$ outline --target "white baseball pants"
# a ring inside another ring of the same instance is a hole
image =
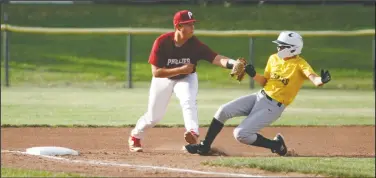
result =
[[[166,78],[157,78],[153,77],[151,83],[149,94],[148,110],[138,121],[134,129],[132,130],[131,135],[137,138],[142,139],[146,130],[155,126],[164,117],[169,102],[172,94],[174,92],[179,100],[182,110],[185,127],[187,131],[192,131],[199,135],[198,125],[197,103],[196,99],[198,91],[198,79],[196,73],[192,73],[187,76],[183,79],[173,80]]]

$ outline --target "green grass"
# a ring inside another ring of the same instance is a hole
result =
[[[9,13],[11,23],[16,25],[39,26],[62,27],[121,27],[125,26],[142,27],[155,27],[172,28],[172,17],[175,12],[182,9],[187,9],[191,10],[197,19],[200,20],[199,24],[202,29],[214,29],[218,30],[229,29],[276,29],[281,30],[287,27],[302,30],[338,30],[338,27],[343,27],[339,30],[349,30],[367,28],[374,28],[374,16],[370,16],[375,11],[373,6],[351,5],[324,6],[320,5],[303,6],[291,5],[237,6],[231,7],[215,6],[203,7],[192,5],[164,5],[148,6],[126,5],[53,5],[5,5],[5,11]],[[276,18],[276,14],[281,16],[290,18]],[[67,22],[64,24],[59,22]]]
[[[220,158],[216,160],[203,162],[202,164],[213,166],[220,166],[236,168],[257,168],[269,171],[276,172],[295,172],[325,176],[338,177],[374,177],[375,169],[375,158],[343,158],[339,157],[333,158],[304,157],[272,157],[268,158],[262,157],[253,157],[251,158]]]
[[[1,97],[1,123],[15,125],[33,124],[62,125],[98,125],[115,126],[134,125],[138,119],[147,110],[148,94],[148,88],[125,89],[119,88],[78,88],[74,87],[58,88],[37,88],[25,86],[25,87],[2,88]],[[287,108],[278,121],[273,124],[274,126],[305,125],[375,125],[375,111],[374,92],[365,91],[327,90],[319,89],[314,90],[302,90],[299,94],[294,102]],[[254,92],[257,90],[241,89],[200,89],[198,97],[198,108],[200,124],[205,125],[209,124],[214,114],[220,105],[238,97]],[[164,118],[158,125],[179,126],[183,124],[182,112],[178,101],[174,93]],[[231,125],[235,125],[240,123],[243,117],[240,117],[229,120],[226,124]]]
[[[61,173],[44,171],[32,170],[21,169],[11,168],[6,168],[2,167],[1,170],[1,177],[82,177],[81,175],[73,173]]]
[[[180,9],[191,9],[200,21],[196,26],[197,29],[224,30],[242,29],[255,30],[259,29],[276,30],[352,30],[374,28],[374,8],[370,6],[351,5],[347,6],[256,6],[228,7],[212,6],[206,7],[183,5],[185,6],[158,6],[154,7],[146,6],[77,5],[72,6],[40,5],[6,5],[5,9],[10,15],[10,24],[24,26],[73,27],[152,27],[171,28],[171,21],[173,13]],[[125,80],[126,66],[125,60],[126,54],[126,35],[53,35],[12,33],[10,37],[11,82],[16,85],[27,84],[44,85],[86,82],[104,82],[110,85],[115,82],[119,82]],[[372,36],[360,36],[358,37],[306,37],[303,55],[316,71],[325,68],[330,70],[333,76],[333,80],[326,88],[355,89],[372,89]],[[157,35],[136,35],[133,39],[133,79],[137,82],[144,82],[149,81],[151,76],[150,67],[147,62],[151,46]],[[201,40],[220,53],[233,58],[241,56],[249,58],[249,37],[206,37],[200,36]],[[205,62],[200,62],[198,68],[199,80],[222,85],[230,85],[235,82],[228,79],[228,70],[220,69]],[[262,73],[268,56],[276,51],[275,46],[271,43],[276,37],[257,37],[253,40],[255,44],[254,63],[258,72]],[[304,88],[312,88],[312,85],[305,85]],[[2,58],[2,68],[4,65],[4,58]]]

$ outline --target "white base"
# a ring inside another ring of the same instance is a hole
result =
[[[80,154],[76,151],[68,148],[60,147],[54,147],[50,146],[52,147],[34,147],[26,149],[26,153],[34,155],[44,155],[51,156],[68,155],[76,155]]]

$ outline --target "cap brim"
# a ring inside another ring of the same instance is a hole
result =
[[[180,22],[180,24],[185,24],[193,22],[194,22],[198,21],[194,19],[190,20],[188,20],[186,21]]]

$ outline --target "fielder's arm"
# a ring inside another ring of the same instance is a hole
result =
[[[219,55],[217,55],[212,62],[213,64],[224,68],[231,69],[233,68],[233,64],[235,63],[235,60],[232,59],[225,56]]]
[[[188,74],[192,72],[194,68],[194,65],[192,64],[187,64],[185,65],[180,67],[174,68],[160,68],[156,66],[152,65],[151,64],[152,72],[153,76],[159,78],[168,78],[176,76],[180,74]]]
[[[213,61],[212,63],[216,65],[224,68],[231,69],[233,68],[233,64],[236,62],[235,60],[221,55],[217,55]],[[267,81],[267,79],[263,76],[258,74],[254,74],[256,75],[252,78],[256,81],[262,86],[266,86],[265,85]],[[255,72],[253,68],[252,70]]]

